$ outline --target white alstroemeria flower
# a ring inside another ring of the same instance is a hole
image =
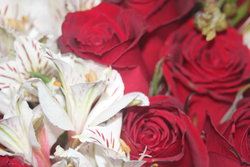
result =
[[[37,40],[43,40],[47,45],[47,47],[56,49],[56,39],[60,36],[61,32],[61,26],[64,20],[67,13],[70,12],[80,11],[89,9],[99,4],[102,0],[41,0],[0,0],[0,26],[12,31],[17,32],[17,34],[25,35]]]
[[[64,150],[62,147],[58,146],[56,147],[56,151],[52,157],[55,160],[57,160],[56,163],[53,164],[52,167],[67,167],[71,165],[71,166],[78,167],[95,167],[96,165],[95,161],[92,156],[87,156],[89,155],[89,151],[87,150],[84,151],[86,152],[81,152],[81,153],[75,149],[69,148],[68,150]],[[86,147],[90,147],[88,146],[86,145]],[[89,149],[91,148],[86,148]],[[92,147],[91,149],[93,149]]]
[[[40,103],[44,113],[53,124],[64,130],[73,130],[77,134],[81,134],[84,128],[87,127],[95,126],[99,124],[108,120],[134,100],[140,97],[142,97],[147,100],[143,94],[138,93],[128,94],[123,97],[124,86],[121,77],[118,72],[109,68],[103,69],[98,76],[94,71],[94,69],[87,72],[85,76],[82,75],[82,71],[80,72],[75,71],[74,67],[59,59],[54,59],[55,64],[57,65],[60,78],[62,85],[62,91],[65,97],[66,105],[66,110],[56,101],[46,85],[41,82],[38,83],[38,94]],[[86,82],[91,81],[93,82]]]
[[[46,54],[46,52],[42,51],[42,49],[41,45],[37,42],[28,38],[22,37],[20,37],[15,41],[14,46],[16,53],[16,59],[0,64],[0,88],[4,91],[10,87],[10,86],[19,89],[21,85],[25,83],[28,79],[35,77],[37,77],[36,75],[42,74],[43,75],[51,78],[56,77],[56,69],[54,65],[48,57],[51,56]],[[29,96],[31,101],[32,101],[33,98]]]
[[[101,147],[107,150],[112,150],[110,151],[106,151],[106,154],[99,155],[94,151],[97,164],[100,159],[108,162],[108,159],[113,158],[120,159],[118,164],[123,164],[125,160],[126,162],[131,163],[122,149],[120,145],[120,134],[122,122],[121,114],[116,115],[120,110],[131,104],[133,102],[140,102],[137,104],[148,105],[148,100],[146,96],[140,93],[131,93],[123,96],[124,86],[121,77],[118,72],[109,68],[105,68],[101,66],[94,67],[92,62],[87,62],[81,59],[77,59],[73,60],[80,64],[78,65],[70,61],[67,63],[61,59],[51,59],[56,64],[62,85],[61,89],[65,97],[65,101],[66,107],[61,106],[44,83],[38,80],[36,84],[38,91],[39,102],[44,113],[52,124],[64,130],[72,131],[76,134],[75,138],[79,138],[82,143],[96,143],[96,141],[101,141],[99,137],[106,139],[100,143]],[[71,147],[75,148],[76,146],[74,141]],[[95,135],[91,134],[91,130],[95,131]],[[102,135],[97,135],[100,131]],[[141,164],[143,162],[137,162]]]
[[[35,166],[37,165],[37,162],[33,154],[32,147],[40,147],[39,143],[37,141],[33,127],[32,121],[33,117],[33,114],[26,101],[19,99],[14,103],[12,102],[8,105],[12,106],[11,105],[15,104],[14,106],[6,108],[7,109],[6,113],[9,113],[13,116],[0,120],[0,144],[7,148],[9,150],[5,152],[2,152],[2,155],[14,155],[21,156],[29,163]]]
[[[31,31],[32,27],[33,27],[32,20],[29,20],[29,11],[30,5],[28,0],[1,0],[0,3],[0,26],[7,29],[7,30],[21,32],[19,33],[23,33]]]
[[[50,162],[49,157],[51,148],[54,144],[60,135],[63,131],[57,128],[50,123],[42,113],[40,106],[38,106],[32,110],[28,106],[27,102],[21,99],[22,95],[22,88],[17,93],[16,91],[6,94],[0,91],[0,105],[2,106],[0,112],[5,116],[0,122],[0,136],[1,134],[0,144],[6,147],[9,151],[9,152],[2,150],[1,155],[12,155],[22,156],[24,159],[35,167],[37,166],[42,167],[46,167],[50,166]]]

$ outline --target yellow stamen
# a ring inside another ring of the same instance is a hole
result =
[[[1,144],[0,146],[0,150],[4,150],[4,148]]]
[[[13,18],[8,18],[8,22],[10,27],[17,30],[22,31],[24,31],[24,24],[28,22],[28,18],[24,16],[20,19],[22,20],[11,19]]]
[[[75,166],[71,163],[66,166],[68,167],[73,167]]]
[[[21,22],[23,23],[27,23],[28,22],[28,18],[24,16],[21,18]]]
[[[11,20],[9,17],[8,22],[11,28],[13,28],[17,30],[23,31],[24,30],[24,26],[23,25],[20,21],[12,19]]]
[[[129,153],[131,152],[131,148],[128,146],[124,140],[120,139],[121,147],[124,152]]]
[[[90,70],[90,72],[85,75],[86,78],[86,82],[93,82],[97,80],[98,79],[97,75],[94,71]]]
[[[61,82],[57,81],[55,81],[54,84],[54,86],[60,87],[61,86]]]
[[[156,167],[160,166],[156,163],[155,163],[150,166],[152,167]]]

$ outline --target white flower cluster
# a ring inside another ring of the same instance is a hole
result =
[[[31,0],[0,0],[0,107],[0,112],[1,116],[0,125],[0,156],[19,156],[23,158],[24,162],[35,167],[66,167],[70,166],[79,167],[93,167],[97,166],[104,167],[132,167],[141,166],[144,162],[140,160],[130,160],[129,154],[124,147],[127,147],[120,138],[122,122],[122,115],[121,110],[130,105],[135,101],[140,101],[139,105],[148,105],[148,100],[146,96],[140,93],[132,93],[124,95],[124,86],[121,77],[117,71],[113,70],[109,67],[102,66],[91,61],[87,61],[70,54],[64,55],[53,53],[57,50],[55,41],[61,33],[60,28],[65,15],[71,11],[83,10],[88,9],[98,4],[100,0],[52,0],[54,1],[46,0],[41,1]]]

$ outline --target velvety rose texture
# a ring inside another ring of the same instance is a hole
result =
[[[242,43],[242,36],[237,33],[234,29],[229,28],[224,32],[218,34],[214,40],[207,42],[202,34],[195,29],[192,19],[190,21],[170,36],[166,41],[161,53],[161,57],[168,56],[164,64],[164,75],[171,93],[183,102],[185,102],[192,93],[192,96],[188,102],[189,106],[188,114],[200,130],[203,125],[206,113],[208,112],[213,120],[216,126],[229,108],[234,100],[236,93],[249,82],[250,76],[250,52]]]
[[[152,29],[157,28],[160,26],[165,25],[178,20],[182,18],[191,10],[195,3],[195,0],[124,0],[120,1],[108,0],[107,1],[115,3],[121,3],[118,5],[122,6],[126,8],[132,8],[134,9],[144,17],[146,21],[150,24]]]
[[[156,96],[150,98],[150,106],[145,106],[141,107],[135,106],[123,110],[124,115],[121,138],[124,140],[131,149],[130,155],[132,159],[138,159],[146,147],[146,154],[153,157],[144,157],[144,160],[148,162],[143,166],[149,166],[156,163],[160,166],[169,167],[208,167],[208,160],[206,148],[197,131],[187,116],[183,113],[181,105],[175,98],[164,96]]]
[[[239,153],[242,158],[243,161],[248,162],[248,163],[250,167],[250,101],[247,101],[249,102],[245,104],[238,109],[234,114],[231,120],[230,120],[219,127],[220,132],[221,132],[226,139],[232,144]]]
[[[231,119],[218,127],[218,129],[216,129],[209,118],[207,118],[204,128],[205,135],[205,139],[209,153],[210,161],[210,166],[212,167],[216,166],[239,167],[245,167],[250,166],[250,101],[242,106],[236,111]]]
[[[124,9],[118,6],[103,2],[100,5],[90,10],[68,13],[62,27],[62,34],[58,41],[58,46],[62,52],[72,52],[83,58],[92,60],[103,65],[110,65],[121,73],[125,84],[125,88],[126,92],[137,91],[148,92],[148,78],[144,68],[144,64],[141,60],[141,53],[138,44],[139,41],[146,30],[147,26],[142,16],[140,16],[134,9]],[[131,80],[130,75],[136,75],[136,80]]]
[[[4,156],[0,156],[0,167],[30,167],[29,165],[25,164],[21,158],[17,157]]]
[[[149,78],[152,79],[156,64],[159,60],[159,51],[164,42],[165,38],[170,34],[181,26],[185,22],[185,18],[194,6],[196,1],[194,0],[105,0],[105,1],[116,4],[126,9],[131,8],[135,9],[139,13],[141,14],[149,25],[148,30],[147,28],[148,33],[144,36],[140,43],[141,48],[143,57],[142,60],[145,64],[147,69],[147,73],[149,74]]]

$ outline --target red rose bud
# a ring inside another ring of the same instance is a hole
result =
[[[144,166],[151,166],[178,167],[208,167],[208,158],[207,151],[204,144],[197,131],[187,116],[183,112],[181,104],[173,97],[161,96],[157,96],[150,98],[151,106],[135,106],[123,110],[124,114],[122,132],[121,137],[129,147],[131,159],[135,160],[139,158],[146,148],[145,154],[151,157],[146,156],[142,159],[147,162]]]
[[[138,43],[142,36],[146,31],[147,26],[146,25],[143,18],[133,9],[124,9],[115,5],[103,2],[98,6],[89,10],[72,13],[67,14],[66,18],[62,26],[62,35],[58,40],[58,46],[62,52],[72,52],[83,58],[92,60],[103,65],[110,65],[121,73],[125,86],[125,92],[141,91],[147,94],[148,92],[148,76],[144,69],[145,65],[141,60],[141,55]],[[131,80],[131,74],[135,74],[137,79],[138,80]]]
[[[3,156],[2,156],[0,156],[0,167],[32,167],[26,164],[25,163],[20,157]]]
[[[161,57],[168,56],[163,66],[164,70],[163,71],[167,83],[172,94],[184,103],[189,96],[193,94],[189,101],[189,109],[188,114],[200,130],[203,126],[206,113],[208,112],[216,126],[218,125],[223,116],[231,106],[236,94],[240,89],[250,82],[250,51],[242,43],[242,36],[237,33],[234,29],[229,28],[224,32],[218,33],[215,39],[209,42],[206,41],[200,32],[196,30],[192,19],[190,21],[174,33],[166,40],[161,53]]]

